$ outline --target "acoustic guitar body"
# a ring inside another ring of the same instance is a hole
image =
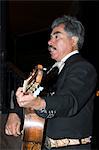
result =
[[[22,138],[23,142],[22,141],[22,146],[21,150],[41,150],[43,138],[43,134],[44,130],[45,119],[41,117],[38,116],[32,108],[24,108],[24,122]],[[42,69],[43,69],[41,65],[38,65],[37,69],[36,67],[36,71],[34,70],[31,77],[30,77],[26,80],[24,81],[23,88],[24,93],[28,92],[33,94],[34,96],[35,94],[35,98],[40,93],[41,89],[40,85],[43,73]]]
[[[25,115],[24,128],[23,133],[24,131],[23,135],[23,139],[22,150],[41,150],[42,143],[43,137],[43,133],[44,129],[45,119],[42,118],[35,114],[37,113],[33,112],[33,110],[27,109],[25,109]]]

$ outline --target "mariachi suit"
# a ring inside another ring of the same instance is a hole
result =
[[[93,112],[93,102],[95,95],[95,90],[97,78],[97,75],[95,70],[93,66],[80,56],[80,54],[74,54],[67,59],[63,68],[59,74],[57,80],[54,84],[53,82],[52,90],[48,95],[43,97],[45,99],[46,103],[45,116],[41,113],[38,110],[37,113],[38,115],[46,118],[46,127],[45,131],[47,136],[53,139],[59,139],[66,138],[79,139],[87,137],[92,136],[92,132]],[[86,145],[74,146],[70,146],[62,148],[56,148],[61,150],[64,149],[77,149],[81,150],[81,148],[88,149],[88,144]],[[16,109],[16,113],[18,113],[18,109]]]
[[[80,56],[80,54],[74,54],[66,60],[65,64],[62,70],[58,76],[56,83],[54,85],[54,91],[52,91],[53,95],[44,98],[46,102],[46,109],[48,113],[49,118],[48,116],[46,127],[46,136],[47,136],[53,139],[62,139],[66,138],[79,139],[87,137],[92,136],[92,132],[93,112],[93,102],[95,95],[95,90],[97,78],[97,75],[95,70],[93,66]],[[65,149],[69,148],[73,149],[73,147],[76,149],[78,148],[80,150],[81,148],[86,149],[88,149],[88,144],[75,147],[77,146],[71,146],[63,148]],[[51,116],[50,114],[52,114],[52,118]]]

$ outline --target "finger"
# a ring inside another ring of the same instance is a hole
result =
[[[21,94],[20,95],[15,98],[17,98],[17,102],[19,105],[20,107],[22,103],[22,106],[24,101],[23,93]]]
[[[5,132],[7,135],[13,135],[10,129],[6,127]]]
[[[10,135],[8,129],[6,127],[5,132],[5,134]]]
[[[12,126],[12,133],[14,136],[18,136],[17,133],[17,126]]]
[[[20,123],[18,123],[17,126],[16,131],[17,135],[20,135],[21,134],[20,129]]]
[[[16,92],[16,97],[21,93],[23,92],[23,88],[21,87],[19,87]]]
[[[16,128],[13,124],[11,127],[6,127],[6,131],[7,135],[9,135],[18,136],[16,130]]]
[[[20,107],[25,107],[23,108],[28,107],[30,106],[26,103],[24,102],[20,102],[18,103]]]
[[[21,92],[17,94],[16,98],[21,100],[22,99],[24,95],[23,92]]]

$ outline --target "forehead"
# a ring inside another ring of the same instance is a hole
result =
[[[64,24],[61,24],[59,25],[54,28],[53,29],[51,33],[51,35],[62,33],[65,33],[63,32],[67,33],[65,32],[64,28]]]

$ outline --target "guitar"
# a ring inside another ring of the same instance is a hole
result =
[[[22,150],[41,150],[42,143],[43,139],[43,135],[44,129],[45,119],[40,117],[32,110],[30,109],[32,108],[24,108],[24,123],[23,127],[22,144]],[[40,86],[41,81],[43,76],[43,66],[41,65],[37,65],[30,76],[29,77],[28,79],[24,80],[23,87],[23,92],[25,93],[29,92],[27,93],[33,93],[33,96],[37,97],[39,94],[43,89],[44,88]]]

